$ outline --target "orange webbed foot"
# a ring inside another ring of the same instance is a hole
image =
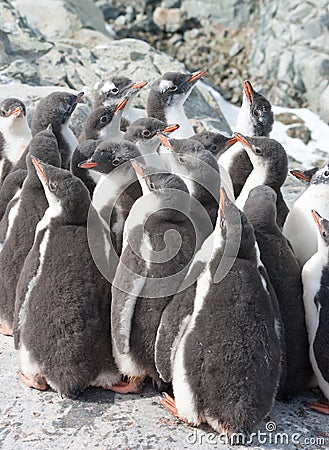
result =
[[[13,336],[13,332],[9,326],[5,324],[1,325],[0,326],[0,334],[2,334],[8,336]]]
[[[313,402],[309,402],[311,409],[321,413],[329,415],[329,401],[325,401],[315,402],[311,401]]]
[[[162,393],[162,397],[159,397],[159,401],[161,404],[163,406],[174,416],[185,423],[185,424],[193,426],[193,424],[189,423],[186,419],[179,415],[176,405],[175,401],[171,396],[166,393]]]
[[[110,389],[117,393],[124,394],[134,393],[136,394],[141,392],[143,387],[144,377],[134,377],[129,380],[129,382],[120,381],[120,382],[110,387]]]
[[[34,375],[29,377],[25,375],[20,371],[18,373],[19,377],[23,382],[26,386],[39,390],[43,391],[47,390],[49,386],[48,385],[44,377],[43,377],[39,374]]]

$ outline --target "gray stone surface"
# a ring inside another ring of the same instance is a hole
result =
[[[59,37],[68,36],[75,31],[81,28],[88,28],[100,31],[107,34],[102,13],[90,0],[42,0],[42,2],[34,0],[12,0],[13,6],[19,11],[21,15],[25,17],[30,25],[48,38],[47,39],[56,41]]]
[[[329,25],[329,0],[320,0],[307,2],[278,0],[267,0],[260,3],[259,21],[253,41],[253,48],[250,58],[250,71],[252,76],[261,80],[266,80],[267,89],[270,90],[273,103],[293,107],[300,106],[307,103],[313,111],[319,113],[324,120],[329,121],[329,84],[328,71]]]

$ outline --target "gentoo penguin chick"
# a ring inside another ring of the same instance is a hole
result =
[[[58,145],[61,156],[63,168],[69,169],[71,156],[73,152],[78,144],[78,140],[69,126],[69,122],[72,114],[84,94],[83,92],[76,95],[70,93],[59,91],[55,91],[39,101],[33,114],[32,121],[32,135],[34,136],[40,131],[45,130],[50,123],[52,125],[52,129],[58,141]]]
[[[328,401],[329,399],[329,356],[328,347],[329,325],[329,307],[328,303],[329,289],[329,222],[313,209],[311,213],[317,228],[317,233],[318,247],[316,252],[305,264],[302,271],[302,277],[304,292],[303,296],[306,316],[306,322],[308,333],[310,359],[318,385]],[[325,402],[311,402],[311,407],[316,410],[329,415],[329,401]]]
[[[288,171],[288,160],[286,152],[280,143],[275,140],[264,137],[248,137],[238,133],[234,133],[240,143],[241,142],[251,161],[253,166],[253,170],[248,177],[239,196],[236,200],[236,204],[242,211],[250,192],[253,188],[263,184],[273,188],[277,195],[277,199],[276,203],[277,209],[277,225],[282,228],[289,210],[285,202],[280,188],[286,179]]]
[[[93,193],[92,202],[94,208],[110,227],[114,241],[113,245],[117,255],[121,253],[124,224],[129,213],[134,203],[142,194],[141,187],[134,170],[129,161],[141,156],[136,145],[123,139],[121,142],[104,141],[99,144],[94,153],[89,159],[80,163],[79,166],[82,169],[90,169],[96,171],[102,175]]]
[[[31,131],[28,125],[26,115],[26,109],[24,103],[18,99],[14,98],[5,98],[0,104],[0,186],[1,186],[5,178],[17,162],[29,143],[32,137]]]
[[[255,91],[248,79],[243,85],[243,96],[242,105],[240,109],[235,130],[247,136],[256,137],[264,136],[268,138],[272,129],[274,121],[274,116],[272,111],[270,102],[261,94]],[[253,168],[248,156],[242,149],[240,144],[236,144],[230,152],[226,152],[221,155],[219,160],[219,164],[224,167],[231,177],[233,183],[235,198],[239,196],[244,185]]]
[[[49,385],[61,395],[73,398],[90,385],[108,388],[121,379],[112,356],[110,332],[110,285],[102,276],[95,265],[88,246],[87,229],[87,219],[90,202],[90,196],[82,181],[67,171],[44,163],[33,156],[32,160],[44,189],[49,205],[37,228],[33,246],[26,259],[17,288],[17,308],[15,312],[15,343],[20,355],[21,368],[20,377],[27,386],[43,390]]]
[[[300,265],[303,266],[306,262],[317,250],[317,227],[311,215],[311,210],[314,209],[324,217],[329,217],[329,208],[327,200],[329,197],[329,165],[326,165],[314,174],[307,188],[294,203],[285,221],[283,229],[283,233],[290,243]]]
[[[156,118],[168,124],[175,123],[179,124],[181,128],[174,132],[173,137],[178,138],[188,138],[194,134],[193,128],[185,113],[183,105],[190,94],[197,81],[205,74],[205,71],[201,70],[187,74],[176,72],[167,72],[153,83],[147,101],[147,116]]]
[[[312,374],[312,370],[309,359],[307,334],[305,322],[305,314],[303,302],[303,289],[301,277],[301,270],[296,258],[289,244],[276,223],[276,194],[272,188],[263,185],[252,189],[245,204],[244,211],[253,226],[260,253],[260,257],[266,269],[279,303],[284,330],[285,350],[284,360],[286,364],[286,379],[279,389],[280,396],[284,398],[305,391],[310,385]]]
[[[26,257],[33,244],[34,233],[38,223],[41,219],[47,207],[47,201],[40,181],[36,173],[29,154],[26,161],[27,167],[27,176],[20,190],[16,194],[8,204],[4,215],[0,223],[2,246],[0,254],[0,287],[2,294],[0,300],[0,322],[2,326],[0,329],[0,333],[8,334],[12,334],[13,321],[15,302],[15,293],[18,280]],[[55,166],[60,166],[61,160],[56,140],[56,146],[52,146],[36,148],[34,150],[38,157]]]
[[[214,233],[205,241],[204,246],[208,248],[205,269],[196,282],[193,314],[182,323],[175,344],[175,350],[172,361],[172,381],[175,400],[167,395],[160,401],[172,413],[193,426],[206,422],[219,433],[239,433],[248,434],[257,428],[272,408],[280,377],[280,363],[281,355],[280,342],[274,314],[268,292],[259,273],[253,229],[243,212],[239,211],[221,190],[221,205]],[[202,258],[204,251],[202,246],[200,253]],[[199,258],[198,253],[195,258],[197,263]]]
[[[97,83],[94,89],[94,109],[95,109],[101,106],[109,106],[121,99],[131,90],[135,93],[129,97],[130,98],[123,114],[123,118],[125,122],[125,127],[129,126],[131,122],[145,115],[146,111],[131,107],[132,103],[136,95],[141,89],[147,85],[147,81],[139,81],[135,82],[127,77],[120,75],[115,75],[101,82]],[[122,128],[122,122],[121,124],[121,130]]]
[[[171,155],[167,158],[170,167],[170,171],[181,177],[187,186],[191,196],[195,198],[203,207],[203,213],[200,218],[201,222],[197,220],[196,224],[199,229],[203,231],[202,242],[213,230],[216,223],[218,212],[219,191],[221,184],[221,180],[218,165],[214,156],[198,141],[189,139],[169,139],[161,134],[157,134],[159,138],[164,145],[171,150]],[[207,215],[211,221],[211,227],[209,227],[209,223]]]
[[[118,392],[126,393],[138,391],[138,382],[148,375],[157,383],[161,382],[154,361],[154,351],[157,331],[163,310],[179,287],[186,274],[195,249],[195,234],[193,225],[189,217],[190,199],[186,185],[178,176],[149,167],[145,173],[134,161],[132,163],[140,177],[144,196],[137,200],[132,208],[125,225],[123,250],[113,283],[112,292],[112,327],[113,351],[119,370],[130,378],[130,382],[111,388]]]
[[[168,125],[164,122],[151,117],[145,117],[137,120],[131,123],[124,136],[124,139],[133,142],[138,148],[146,164],[162,169],[166,169],[167,167],[164,161],[159,155],[157,151],[160,145],[160,142],[157,136],[157,133],[171,133],[179,128],[179,124]]]
[[[120,123],[123,111],[127,104],[129,96],[126,96],[110,106],[100,107],[90,113],[84,125],[84,129],[79,138],[80,143],[90,139],[99,140],[107,140],[118,141],[122,139],[124,134],[120,129]]]
[[[77,146],[72,155],[70,166],[71,173],[81,179],[87,187],[91,197],[96,185],[100,178],[100,174],[92,169],[83,169],[78,165],[91,157],[94,153],[97,147],[103,140],[99,140],[89,139],[82,143]],[[1,198],[1,191],[0,196]]]

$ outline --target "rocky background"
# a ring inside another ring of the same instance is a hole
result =
[[[136,79],[151,79],[168,70],[180,70],[179,61],[190,70],[203,68],[207,70],[207,81],[215,86],[226,99],[237,105],[241,103],[241,87],[244,79],[250,78],[256,87],[274,103],[283,106],[300,107],[305,106],[320,114],[325,121],[329,122],[329,58],[327,52],[329,45],[329,2],[325,0],[302,2],[298,0],[173,0],[138,0],[131,2],[124,0],[3,0],[0,4],[0,84],[15,81],[34,86],[60,86],[80,90],[83,85],[91,89],[98,80],[116,70],[129,74]],[[201,106],[198,116],[208,116],[215,106],[209,99],[198,98]],[[220,116],[215,128],[228,129]],[[148,44],[167,55],[155,51]],[[141,106],[145,99],[140,99]]]

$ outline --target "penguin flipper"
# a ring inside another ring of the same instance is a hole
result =
[[[15,196],[16,192],[21,188],[24,181],[27,175],[27,170],[22,169],[18,169],[8,174],[3,183],[0,190],[0,221],[5,213],[7,205],[11,199]]]
[[[132,252],[124,251],[117,269],[113,283],[112,290],[111,323],[112,338],[116,347],[118,352],[124,354],[130,352],[130,337],[134,312],[137,299],[141,296],[147,279],[147,270],[145,266],[141,268],[140,258]],[[126,262],[129,256],[129,264]]]

